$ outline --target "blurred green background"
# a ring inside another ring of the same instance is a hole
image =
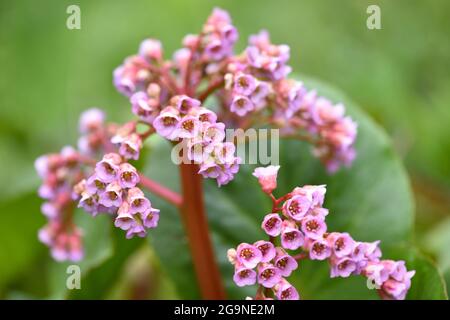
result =
[[[240,35],[238,50],[243,49],[248,36],[262,28],[269,29],[274,43],[285,43],[291,46],[291,64],[296,72],[313,76],[340,88],[386,129],[408,170],[416,201],[416,243],[436,260],[446,277],[450,278],[450,190],[450,2],[445,0],[422,1],[418,0],[375,1],[355,0],[276,0],[225,0],[221,1],[203,0],[64,1],[0,0],[0,179],[2,187],[0,193],[0,298],[42,297],[51,295],[51,289],[41,281],[50,265],[47,249],[36,240],[36,231],[46,222],[39,212],[40,201],[34,193],[39,182],[34,172],[33,161],[40,154],[58,150],[65,144],[75,144],[77,136],[77,121],[80,111],[91,106],[98,106],[107,110],[109,119],[121,121],[131,117],[128,102],[112,87],[112,71],[127,56],[136,52],[139,42],[146,37],[155,37],[162,40],[167,58],[179,45],[184,34],[197,32],[215,5],[229,10]],[[130,258],[126,266],[130,271],[120,278],[109,296],[120,298],[176,297],[173,287],[150,249],[142,249],[137,255]],[[81,30],[67,30],[66,25],[66,7],[75,3],[81,7]],[[378,4],[381,8],[382,30],[368,30],[366,26],[368,4]],[[135,279],[137,273],[145,279]]]

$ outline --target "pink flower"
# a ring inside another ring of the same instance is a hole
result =
[[[301,298],[300,297],[297,291],[289,282],[284,279],[283,279],[274,287],[276,296],[280,300],[298,300]]]
[[[158,224],[159,220],[159,214],[160,210],[151,208],[150,208],[140,215],[142,216],[141,217],[144,227],[149,228],[156,228]]]
[[[90,194],[89,192],[85,192],[81,194],[81,198],[79,201],[78,207],[95,216],[98,212],[99,198],[97,194]]]
[[[177,138],[173,134],[178,125],[180,118],[177,110],[172,107],[167,107],[162,110],[159,116],[153,121],[153,125],[157,133],[162,136],[170,140],[174,140]]]
[[[130,98],[130,102],[132,106],[132,112],[136,115],[142,120],[150,124],[152,123],[159,113],[157,109],[159,105],[159,99],[149,97],[148,94],[142,91],[140,91],[133,94]]]
[[[257,84],[257,80],[252,76],[248,74],[246,74],[240,73],[235,76],[234,81],[234,85],[233,90],[235,94],[239,95],[248,96],[252,94],[256,88]]]
[[[136,186],[139,182],[139,175],[138,175],[136,170],[131,164],[127,163],[122,163],[119,168],[118,180],[121,187],[124,188],[132,188]]]
[[[282,221],[278,214],[276,213],[272,213],[265,216],[261,226],[264,231],[270,236],[274,237],[278,236],[281,232],[282,225]]]
[[[148,60],[149,61],[162,59],[162,46],[160,41],[155,39],[145,39],[141,44],[139,50],[139,55]]]
[[[141,212],[146,212],[151,206],[151,205],[150,201],[146,198],[144,194],[139,188],[135,187],[128,190],[127,200],[130,204],[130,212],[131,214],[135,214]]]
[[[274,245],[270,242],[261,240],[254,243],[254,246],[260,250],[262,254],[261,262],[265,263],[269,262],[275,257],[276,253],[276,251]]]
[[[339,258],[336,260],[332,260],[332,265],[330,277],[334,278],[335,277],[348,277],[354,272],[357,270],[357,266],[354,260],[353,260],[349,258],[345,257],[340,259]]]
[[[95,171],[96,174],[99,179],[104,182],[107,183],[113,182],[117,177],[119,169],[118,165],[121,163],[121,157],[117,154],[111,153],[105,155],[101,161],[96,164]]]
[[[241,287],[255,284],[256,282],[257,275],[255,271],[251,268],[246,267],[240,264],[236,264],[235,272],[233,278],[233,279],[237,286]]]
[[[271,288],[275,286],[281,279],[281,275],[278,268],[277,268],[271,264],[265,263],[263,263],[258,266],[258,283],[267,288]]]
[[[348,233],[337,233],[335,232],[330,234],[327,238],[328,243],[329,243],[334,255],[339,258],[349,255],[353,250],[355,245],[355,243]]]
[[[331,249],[326,241],[322,240],[316,240],[311,243],[309,253],[311,261],[312,260],[323,260],[329,258],[331,254]]]
[[[274,260],[274,265],[279,269],[281,276],[286,277],[290,276],[293,270],[297,269],[298,268],[298,264],[296,260],[285,252],[282,248],[277,248],[276,251],[276,256]]]
[[[273,166],[271,165],[267,167],[259,167],[254,170],[253,175],[254,176],[259,179],[258,180],[259,184],[260,184],[262,189],[264,193],[270,194],[276,189],[277,185],[277,176],[280,166]]]
[[[293,223],[287,221],[283,221],[282,226],[281,237],[281,241],[282,247],[286,249],[295,250],[302,246],[304,242],[304,236],[295,226],[295,224],[291,224]]]
[[[249,112],[253,111],[255,107],[253,103],[250,99],[245,96],[240,95],[236,95],[233,100],[230,106],[230,111],[231,111],[242,117],[242,116],[246,115]]]
[[[326,231],[327,227],[323,219],[316,217],[308,216],[304,218],[303,218],[301,222],[301,229],[305,236],[306,237],[312,239],[320,239]]]
[[[286,216],[291,218],[297,221],[299,221],[307,214],[311,207],[312,203],[310,199],[308,199],[308,197],[300,195],[295,195],[295,196],[285,202],[283,206],[283,212]]]
[[[184,116],[177,125],[175,136],[177,138],[193,138],[197,136],[201,127],[199,120],[192,116]]]
[[[86,182],[86,189],[89,194],[100,194],[104,192],[106,188],[107,183],[103,182],[95,173],[89,177]]]
[[[106,186],[105,192],[100,195],[100,198],[99,203],[104,206],[107,207],[115,207],[119,208],[122,203],[122,189],[120,185],[116,182],[113,182]]]
[[[129,159],[138,160],[139,158],[140,150],[142,147],[142,141],[141,137],[137,134],[136,133],[132,133],[123,140],[120,145],[119,152],[125,159]]]
[[[97,108],[93,108],[85,111],[81,114],[79,122],[79,131],[82,133],[88,133],[98,129],[102,126],[104,122],[105,116],[104,112]]]
[[[129,206],[128,202],[124,201],[119,208],[117,214],[114,224],[117,227],[123,230],[128,230],[134,226],[136,222],[129,210]]]
[[[247,243],[241,243],[237,248],[237,260],[243,265],[248,268],[254,268],[257,264],[261,262],[262,258],[262,254],[260,250],[256,247]]]
[[[200,101],[189,97],[185,95],[178,95],[180,96],[176,96],[171,99],[171,104],[177,108],[180,112],[181,114],[185,114],[190,113],[191,109],[200,107],[201,103]]]

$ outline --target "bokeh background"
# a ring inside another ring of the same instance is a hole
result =
[[[0,0],[0,182],[0,298],[45,298],[52,294],[50,287],[43,284],[50,265],[47,249],[36,240],[37,229],[46,222],[39,212],[40,201],[34,192],[39,182],[33,168],[33,161],[40,154],[58,150],[65,144],[75,144],[77,136],[77,121],[80,111],[92,106],[104,108],[112,120],[131,118],[128,102],[112,87],[112,70],[121,63],[124,57],[135,52],[141,40],[147,37],[162,39],[166,55],[178,48],[184,34],[197,32],[213,7],[218,6],[229,10],[240,33],[238,49],[243,49],[248,36],[264,27],[270,31],[274,43],[285,43],[291,46],[291,64],[296,71],[313,76],[332,84],[347,94],[387,131],[408,171],[416,202],[415,241],[439,266],[442,273],[450,281],[450,173],[450,16],[450,2],[445,0],[422,1],[418,0],[377,1],[355,0],[267,0],[223,1],[201,0],[66,1]],[[178,296],[151,249],[143,249],[128,262],[124,273],[108,296],[118,298],[169,298]],[[382,30],[368,30],[366,26],[368,4],[380,4],[382,16]],[[66,7],[75,3],[81,7],[81,30],[67,30],[66,25]]]

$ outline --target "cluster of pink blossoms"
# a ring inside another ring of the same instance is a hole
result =
[[[38,191],[40,197],[46,200],[41,207],[41,210],[48,220],[48,224],[39,231],[39,240],[50,247],[53,258],[58,261],[68,260],[79,261],[83,256],[83,251],[81,235],[81,230],[73,223],[72,216],[73,211],[72,192],[74,186],[82,176],[82,158],[72,147],[64,147],[60,153],[41,156],[35,162],[36,169],[43,182]]]
[[[79,206],[95,216],[100,212],[105,212],[115,215],[115,226],[127,231],[126,236],[128,238],[135,236],[144,237],[147,229],[156,227],[159,219],[159,210],[152,208],[151,202],[147,199],[142,191],[137,186],[140,179],[136,169],[130,164],[124,161],[120,155],[115,153],[110,153],[103,156],[102,160],[96,164],[94,172],[87,180],[82,180],[77,186],[76,190],[79,195]]]
[[[162,44],[156,39],[148,39],[142,42],[138,54],[127,58],[114,72],[114,83],[119,91],[130,98],[133,113],[139,116],[142,121],[152,124],[169,102],[173,96],[184,94],[202,101],[215,91],[217,101],[221,107],[218,117],[229,128],[245,128],[254,123],[269,123],[281,129],[284,136],[305,139],[313,144],[313,154],[319,158],[330,172],[336,171],[342,164],[350,165],[355,157],[354,143],[356,138],[357,126],[346,114],[343,104],[334,104],[326,98],[318,96],[316,91],[308,91],[302,83],[286,78],[291,71],[291,67],[287,65],[291,52],[287,45],[275,45],[271,43],[268,33],[264,31],[250,37],[248,46],[243,53],[235,55],[232,48],[239,36],[227,12],[220,9],[215,9],[198,35],[187,35],[183,41],[183,48],[175,52],[172,62],[163,60]]]
[[[286,78],[292,69],[287,65],[290,55],[289,46],[272,44],[266,31],[250,37],[248,47],[240,54],[234,54],[234,46],[238,38],[238,33],[227,12],[215,8],[198,35],[189,34],[182,40],[182,48],[176,51],[171,60],[165,60],[161,41],[149,38],[142,42],[136,55],[130,56],[114,71],[113,82],[118,91],[129,99],[131,111],[138,119],[124,124],[106,123],[104,113],[96,107],[81,114],[78,151],[66,147],[61,154],[42,157],[35,163],[44,183],[39,193],[47,201],[41,209],[51,222],[40,234],[41,240],[52,248],[53,255],[60,260],[79,260],[82,255],[81,232],[72,222],[73,209],[77,204],[93,215],[106,212],[114,218],[116,226],[127,231],[127,237],[144,236],[147,229],[156,226],[159,215],[137,185],[141,175],[129,161],[138,160],[146,137],[157,134],[173,142],[185,145],[182,156],[198,166],[198,173],[207,178],[216,179],[219,186],[229,183],[238,172],[241,159],[237,157],[234,143],[225,141],[225,128],[248,128],[254,124],[271,124],[282,129],[285,136],[304,137],[313,144],[314,153],[333,172],[342,164],[350,164],[355,155],[353,147],[356,135],[356,126],[350,118],[345,116],[343,106],[336,105],[308,90],[300,83]],[[214,94],[217,107],[214,112],[204,107],[204,102]],[[139,133],[140,126],[145,126],[147,131]]]
[[[234,176],[238,171],[240,162],[240,158],[234,156],[235,150],[235,145],[230,142],[224,142],[225,136],[225,126],[222,122],[217,122],[217,115],[212,111],[201,106],[201,102],[184,95],[179,95],[172,98],[169,103],[161,112],[159,116],[153,121],[153,126],[158,134],[172,141],[178,141],[182,140],[186,147],[186,157],[188,161],[199,165],[199,174],[206,178],[212,178],[216,179],[219,186],[227,183],[232,180]]]
[[[410,287],[415,271],[407,271],[404,261],[381,260],[381,253],[378,240],[372,243],[355,241],[348,233],[328,232],[325,218],[328,214],[328,210],[323,205],[326,190],[325,185],[297,187],[289,193],[278,199],[271,194],[277,185],[276,180],[279,167],[270,166],[266,168],[257,168],[254,173],[258,179],[264,192],[272,197],[273,205],[272,212],[264,217],[261,227],[270,238],[270,241],[258,241],[253,244],[242,243],[235,249],[230,249],[228,253],[229,259],[235,266],[234,282],[239,286],[258,284],[262,287],[272,289],[278,299],[300,299],[297,291],[286,279],[298,266],[297,260],[308,258],[312,260],[328,260],[331,269],[330,277],[348,277],[352,275],[364,275],[373,282],[383,299],[404,299]],[[257,299],[271,298],[265,292],[258,290]],[[286,250],[300,250],[294,255],[287,254]],[[278,236],[280,247],[276,245]]]
[[[159,217],[159,211],[151,207],[151,203],[137,186],[140,179],[136,169],[125,160],[130,159],[138,159],[140,150],[142,146],[141,137],[136,131],[136,122],[129,122],[122,126],[112,123],[105,123],[105,117],[103,112],[96,108],[91,108],[80,115],[79,128],[81,135],[78,141],[78,150],[68,146],[63,148],[59,154],[50,154],[39,157],[35,162],[35,167],[43,182],[39,189],[39,196],[47,201],[42,205],[41,210],[45,216],[49,219],[49,223],[39,231],[39,239],[51,249],[52,256],[59,261],[69,260],[78,261],[83,258],[82,231],[73,223],[73,215],[76,204],[94,216],[100,213],[107,213],[114,217],[116,226],[127,231],[127,238],[137,235],[145,237],[146,229],[156,227]],[[106,153],[98,163],[95,159],[98,155],[108,151],[111,153]]]

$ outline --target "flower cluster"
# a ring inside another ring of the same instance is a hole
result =
[[[411,285],[411,279],[414,275],[416,271],[407,271],[404,261],[382,260],[380,261],[370,261],[363,270],[362,273],[372,281],[379,288],[380,295],[383,299],[390,300],[404,300]]]
[[[158,74],[154,72],[154,66],[161,62],[162,54],[162,50],[160,42],[154,39],[146,39],[141,44],[138,55],[127,57],[122,65],[115,69],[113,75],[114,75],[113,80],[114,84],[119,92],[129,97],[134,93],[139,91],[143,91],[145,92],[150,82],[157,81]]]
[[[129,57],[114,71],[113,82],[118,91],[129,99],[132,113],[139,119],[122,124],[105,123],[105,114],[96,107],[81,114],[79,127],[81,134],[78,144],[78,151],[66,148],[59,154],[39,158],[35,164],[44,182],[38,193],[48,201],[41,208],[50,221],[39,237],[52,248],[53,255],[58,259],[78,259],[82,257],[81,231],[74,226],[71,218],[75,203],[93,215],[103,212],[113,215],[117,227],[127,231],[127,237],[144,236],[147,229],[157,226],[159,214],[137,186],[141,175],[128,161],[139,159],[144,140],[155,133],[182,146],[182,158],[198,166],[198,173],[204,177],[216,179],[219,186],[229,183],[238,171],[242,159],[236,156],[235,143],[226,141],[226,127],[247,129],[252,124],[270,124],[281,128],[285,135],[304,133],[314,147],[314,154],[320,158],[330,171],[334,171],[342,164],[350,164],[355,155],[353,147],[356,136],[356,124],[344,114],[344,108],[316,95],[314,91],[308,91],[301,84],[286,78],[292,69],[288,65],[290,50],[288,46],[272,44],[266,31],[250,37],[248,47],[240,54],[233,54],[238,35],[228,13],[220,9],[214,9],[198,35],[187,35],[183,40],[182,48],[175,52],[171,60],[164,59],[161,41],[147,38],[140,45],[137,53]],[[269,273],[270,265],[276,266],[279,257],[284,255],[284,248],[299,246],[307,248],[309,236],[301,229],[302,220],[280,216],[283,243],[269,252],[276,252],[275,256],[256,265],[258,272]],[[276,168],[254,172],[263,185],[264,192],[270,194],[276,186]],[[272,287],[280,297],[295,297],[295,292],[284,279],[282,272],[279,281]],[[180,197],[158,185],[157,194],[178,205]],[[317,220],[327,212],[317,203],[304,218]],[[204,102],[215,94],[216,112],[206,108]],[[298,193],[306,192],[304,188],[291,193],[292,198]],[[138,127],[146,126],[147,131],[139,133]],[[236,266],[242,267],[240,260],[236,257]],[[261,278],[260,282],[267,286],[269,282]],[[322,193],[323,187],[317,187],[316,192]],[[301,239],[290,239],[297,234]],[[306,202],[297,205],[307,206]]]
[[[362,275],[373,281],[379,290],[380,296],[385,299],[404,299],[410,286],[414,271],[407,271],[404,261],[380,260],[382,254],[379,245],[379,241],[371,242],[360,242],[353,239],[348,233],[328,232],[325,218],[329,212],[323,206],[326,190],[325,185],[296,187],[293,191],[276,200],[272,193],[276,187],[276,180],[279,167],[270,166],[266,168],[257,168],[254,173],[258,179],[264,192],[271,195],[273,202],[272,212],[264,217],[261,227],[270,238],[270,242],[264,241],[258,241],[252,245],[244,243],[238,246],[237,250],[232,249],[229,253],[230,260],[235,266],[234,280],[238,286],[251,285],[257,282],[264,287],[273,289],[278,299],[298,298],[298,293],[283,277],[289,276],[293,270],[297,268],[297,263],[295,259],[328,260],[331,270],[330,277],[348,277],[352,275]],[[299,254],[292,255],[287,254],[285,250],[300,250]],[[284,262],[280,264],[276,257],[284,257]],[[278,236],[280,247],[274,247]],[[264,298],[264,294],[260,293],[257,298]],[[279,291],[282,286],[288,292]],[[253,269],[257,267],[258,275]]]
[[[77,183],[81,173],[82,158],[80,154],[70,147],[64,147],[60,153],[41,156],[35,162],[35,168],[43,182],[38,191],[39,196],[47,201],[41,205],[41,210],[48,220],[48,224],[39,231],[39,240],[51,248],[51,253],[54,259],[59,261],[68,260],[79,261],[83,256],[81,232],[75,225],[72,218],[73,209],[72,202],[72,188]]]
[[[200,165],[199,172],[202,176],[216,179],[219,186],[229,182],[239,170],[240,158],[234,156],[235,150],[234,144],[230,142],[224,142],[225,136],[225,125],[217,121],[217,115],[212,111],[202,107],[200,101],[189,97],[185,95],[179,95],[172,98],[169,105],[163,109],[158,117],[154,120],[153,125],[158,134],[172,141],[182,141],[186,147],[186,155],[182,155],[188,159],[188,160]]]
[[[79,195],[79,202],[78,206],[95,216],[101,212],[109,213],[115,215],[115,225],[123,230],[127,231],[126,236],[128,239],[134,236],[145,237],[147,228],[156,228],[159,218],[159,210],[152,208],[151,202],[146,198],[144,194],[137,186],[140,179],[136,169],[131,164],[124,162],[121,156],[115,153],[104,154],[103,159],[96,164],[94,172],[87,180],[82,180],[78,185],[77,191]]]
[[[202,33],[198,36],[194,35],[188,35],[183,41],[186,46],[192,48],[198,47],[196,51],[200,52],[200,57],[203,61],[207,61],[209,62],[222,60],[232,55],[234,45],[238,38],[238,33],[235,27],[231,23],[231,19],[227,11],[216,8],[209,17],[206,23],[203,27]]]
[[[299,300],[299,295],[297,291],[284,277],[288,277],[298,266],[298,262],[281,247],[275,247],[272,242],[260,240],[253,244],[243,243],[238,246],[236,250],[232,249],[228,250],[228,257],[230,262],[234,265],[235,269],[233,280],[239,287],[250,285],[257,283],[261,286],[265,288],[271,289],[279,300]]]
[[[227,89],[229,88],[231,96],[230,111],[241,117],[245,116],[246,114],[255,110],[259,110],[267,105],[266,99],[270,91],[270,87],[267,82],[258,80],[250,74],[246,74],[240,71],[234,74],[229,73],[225,76]]]
[[[128,160],[138,160],[142,146],[142,139],[140,135],[136,131],[136,122],[130,122],[117,129],[115,135],[110,139],[111,143],[117,146],[119,154],[123,157]]]
[[[284,135],[306,140],[313,144],[313,154],[318,157],[330,172],[335,172],[342,165],[350,165],[355,157],[354,145],[358,126],[346,115],[343,104],[334,104],[330,101],[305,88],[302,83],[287,78],[292,68],[287,64],[290,57],[290,46],[273,44],[267,31],[262,31],[249,37],[248,46],[242,54],[234,55],[233,48],[238,38],[237,30],[232,24],[228,12],[215,8],[207,21],[199,35],[189,34],[183,40],[183,47],[174,54],[172,61],[164,61],[161,43],[154,39],[143,40],[137,55],[129,57],[114,71],[114,83],[119,91],[130,98],[133,113],[146,123],[152,124],[157,117],[162,114],[174,95],[186,94],[193,98],[198,98],[202,101],[210,94],[216,92],[217,100],[225,111],[217,115],[228,126],[244,127],[255,119],[279,127]],[[205,91],[199,91],[203,87],[207,87]]]
[[[250,37],[248,46],[243,55],[232,57],[228,63],[225,77],[225,92],[221,92],[226,98],[230,111],[240,117],[250,117],[257,113],[264,114],[268,122],[276,125],[282,129],[283,134],[304,139],[312,143],[314,147],[313,154],[319,158],[330,172],[334,172],[343,164],[349,166],[355,158],[354,144],[356,137],[357,127],[350,117],[345,115],[345,107],[341,104],[335,105],[326,98],[318,96],[316,91],[306,89],[302,83],[286,78],[292,69],[286,64],[289,59],[290,51],[287,45],[273,45],[266,30],[259,33]],[[298,135],[297,132],[305,132],[307,136]]]
[[[80,152],[86,155],[93,155],[100,151],[101,151],[104,141],[103,141],[106,129],[104,124],[105,116],[104,112],[97,108],[92,108],[83,112],[80,117],[79,122],[79,131],[81,135],[78,141],[78,148]]]
[[[329,172],[335,172],[341,164],[348,166],[353,162],[355,155],[354,143],[356,138],[357,130],[357,125],[349,116],[345,116],[345,107],[341,104],[334,104],[329,100],[318,95],[316,91],[309,91],[300,83],[288,80],[284,80],[279,82],[275,88],[275,91],[281,106],[276,115],[276,121],[281,124],[281,128],[288,135],[300,130],[305,130],[310,136],[314,145],[313,154],[319,158],[324,164]]]

